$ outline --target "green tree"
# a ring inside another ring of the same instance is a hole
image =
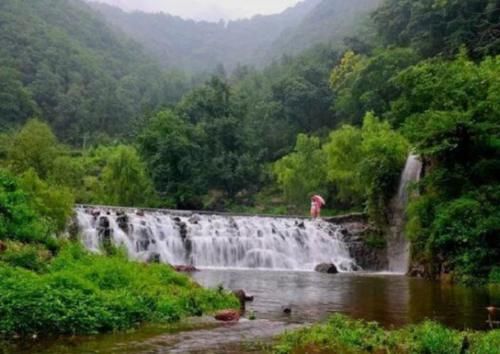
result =
[[[27,200],[32,209],[36,211],[40,218],[44,220],[51,233],[56,234],[63,232],[68,224],[68,221],[73,214],[73,209],[75,200],[71,190],[66,187],[59,185],[51,185],[40,179],[34,170],[30,169],[22,174],[19,178],[19,185],[27,196]]]
[[[146,206],[154,203],[152,183],[146,171],[146,167],[135,148],[128,146],[120,145],[113,149],[112,153],[108,158],[107,164],[102,171],[102,176],[101,181],[102,185],[103,199],[107,204],[125,206]]]
[[[61,154],[61,150],[56,138],[48,125],[36,119],[28,121],[11,139],[7,154],[8,166],[16,173],[21,173],[33,168],[39,177],[43,178],[47,178],[52,170],[55,159]]]
[[[21,124],[25,122],[30,117],[34,116],[38,112],[36,104],[31,95],[28,89],[26,89],[20,79],[20,73],[9,67],[2,66],[0,69],[0,128],[4,129],[10,126]]]
[[[380,8],[374,12],[373,18],[381,38],[389,45],[410,46],[417,50],[426,57],[431,57],[439,54],[454,55],[462,45],[466,45],[471,55],[478,59],[488,55],[495,55],[500,53],[500,39],[498,35],[498,19],[500,12],[498,0],[424,0],[420,1],[406,0],[386,0]]]
[[[330,84],[336,96],[333,107],[336,113],[342,121],[358,125],[362,123],[365,113],[371,111],[380,116],[387,112],[390,108],[391,101],[398,97],[399,92],[398,88],[394,83],[393,78],[403,70],[418,62],[418,58],[412,49],[392,48],[394,49],[378,50],[370,57],[363,57],[348,51],[339,66],[334,68],[330,77]]]
[[[335,199],[345,203],[356,204],[363,204],[365,195],[364,193],[365,189],[360,174],[359,164],[363,157],[362,144],[363,141],[360,129],[349,125],[345,125],[339,129],[332,132],[327,143],[324,145],[323,149],[326,155],[327,179],[334,184],[336,191]]]
[[[203,167],[207,165],[203,160],[204,153],[202,148],[198,143],[203,132],[183,120],[171,111],[166,110],[158,113],[152,117],[149,123],[138,138],[140,153],[144,158],[151,172],[153,181],[161,199],[162,204],[168,206],[189,207],[192,202],[197,199],[207,191],[207,185],[204,177],[207,172]]]
[[[383,226],[387,221],[387,208],[390,200],[394,195],[398,180],[407,157],[409,148],[405,138],[399,133],[393,130],[388,122],[377,119],[371,112],[365,115],[363,126],[361,129],[350,126],[346,126],[332,133],[328,142],[324,147],[327,162],[328,180],[335,186],[337,193],[336,197],[343,201],[348,201],[356,205],[362,202],[367,202],[368,211],[373,221]]]
[[[310,137],[303,134],[299,134],[294,152],[284,157],[273,165],[273,171],[279,185],[282,189],[288,201],[292,203],[297,207],[302,207],[309,202],[309,198],[312,193],[321,193],[325,191],[326,170],[325,166],[326,162],[326,158],[324,153],[321,149],[320,139],[316,137]]]

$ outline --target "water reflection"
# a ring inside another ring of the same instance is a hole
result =
[[[254,311],[258,318],[287,321],[296,323],[313,322],[327,318],[331,313],[338,312],[358,318],[379,322],[385,326],[399,326],[411,323],[417,323],[425,319],[432,319],[458,329],[470,328],[477,329],[485,328],[486,314],[485,307],[492,305],[500,307],[500,290],[496,288],[469,288],[441,284],[441,283],[390,275],[354,275],[348,274],[330,275],[306,272],[290,272],[219,270],[205,270],[195,274],[194,278],[204,286],[213,287],[221,284],[230,289],[243,289],[256,296],[255,303],[249,304],[248,309]],[[292,304],[294,309],[291,316],[283,315],[280,306]]]

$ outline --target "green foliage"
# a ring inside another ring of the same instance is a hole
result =
[[[392,130],[388,123],[378,120],[372,113],[365,115],[363,127],[359,129],[351,126],[345,126],[338,130],[331,133],[329,142],[324,146],[327,162],[328,180],[334,184],[338,193],[337,197],[342,201],[353,203],[368,202],[368,210],[373,220],[381,224],[386,223],[385,212],[389,201],[393,196],[397,182],[408,153],[408,144],[400,134]]]
[[[500,267],[496,266],[497,267],[493,267],[489,275],[489,283],[494,284],[500,284]]]
[[[274,346],[273,352],[278,354],[309,352],[353,353],[360,354],[368,353],[423,354],[427,353],[438,354],[477,354],[482,353],[489,354],[497,353],[500,336],[500,331],[482,332],[460,332],[446,328],[434,322],[426,321],[421,324],[410,326],[397,330],[384,330],[378,324],[352,320],[341,315],[334,315],[326,323],[317,325],[297,331],[287,333],[280,338],[278,344]],[[466,336],[469,340],[470,344],[469,348],[462,350],[463,343]]]
[[[332,70],[330,84],[336,95],[333,108],[342,121],[357,124],[361,123],[366,112],[373,112],[377,115],[381,115],[389,110],[391,101],[398,97],[399,90],[393,79],[398,73],[419,61],[417,56],[412,49],[393,48],[395,49],[378,50],[369,57],[364,57],[360,55],[356,55],[351,51],[346,52],[340,64]]]
[[[41,218],[45,219],[50,228],[50,232],[59,233],[65,230],[69,218],[73,215],[74,197],[70,190],[67,187],[51,185],[40,179],[33,170],[29,170],[20,176],[19,183],[22,189],[26,194],[28,198],[30,206],[34,209]]]
[[[121,145],[113,149],[112,153],[108,158],[107,164],[102,171],[102,190],[105,203],[110,205],[129,206],[145,206],[153,201],[152,193],[152,183],[146,173],[146,168],[137,152],[133,147]]]
[[[184,78],[177,74],[164,73],[152,60],[148,59],[138,45],[121,35],[112,31],[99,15],[95,13],[82,1],[57,1],[56,6],[53,0],[3,0],[0,5],[0,31],[4,34],[0,39],[0,128],[13,127],[24,124],[27,119],[35,115],[50,123],[58,137],[75,145],[98,140],[99,136],[129,136],[134,126],[145,110],[153,110],[165,105],[175,103],[189,87]]]
[[[320,142],[319,138],[305,136],[307,135],[300,134],[297,139],[297,143],[294,152],[286,156],[274,164],[273,171],[276,176],[278,183],[283,190],[288,201],[293,203],[297,206],[303,206],[308,203],[310,195],[324,192],[326,173],[325,165],[326,161],[324,152],[320,148]]]
[[[23,268],[37,272],[41,272],[46,270],[52,255],[45,247],[35,244],[26,244],[9,241],[4,244],[6,250],[0,253],[0,262],[4,262],[10,266]]]
[[[87,334],[127,329],[148,321],[172,322],[187,316],[197,315],[223,308],[235,308],[239,305],[237,299],[225,293],[200,288],[192,280],[175,272],[166,265],[146,265],[127,261],[123,256],[104,257],[89,254],[76,244],[66,246],[48,267],[46,273],[36,274],[22,269],[0,264],[0,335],[8,337],[14,334],[24,335]]]
[[[414,241],[415,257],[425,259],[437,273],[441,267],[437,259],[456,272],[457,278],[465,282],[474,282],[478,277],[486,279],[500,252],[500,245],[494,236],[498,231],[499,216],[498,211],[498,172],[500,168],[498,141],[499,126],[497,116],[497,106],[491,98],[499,89],[495,77],[500,74],[498,58],[488,58],[478,65],[470,61],[463,55],[451,62],[437,61],[424,62],[403,72],[397,80],[402,89],[402,95],[393,105],[392,116],[399,121],[405,120],[404,129],[405,134],[430,166],[420,187],[424,195],[412,203],[409,214],[408,232]]]
[[[497,35],[498,27],[499,8],[497,0],[427,0],[423,1],[401,0],[385,0],[382,6],[374,13],[373,17],[380,37],[388,44],[403,46],[411,46],[428,58],[439,54],[454,55],[462,45],[466,45],[471,55],[478,59],[488,55],[496,55],[500,53],[500,40]]]
[[[7,158],[10,169],[16,173],[22,173],[32,169],[42,178],[47,178],[53,167],[54,161],[61,153],[55,136],[48,125],[38,120],[30,120],[23,126],[21,130],[12,137],[7,152]]]
[[[36,211],[31,205],[28,197],[20,188],[17,181],[11,175],[0,169],[0,239],[4,240],[8,239],[28,243],[42,243],[54,246],[54,241],[51,237],[49,232],[50,228],[46,220],[42,219]]]
[[[410,353],[421,353],[444,354],[461,353],[461,350],[464,338],[464,333],[460,333],[456,331],[446,328],[439,324],[427,321],[419,325],[409,327],[400,331],[401,332],[396,335],[400,342],[406,343],[407,347],[406,351]]]
[[[200,72],[217,70],[221,63],[229,71],[241,69],[237,66],[241,63],[252,66],[264,66],[285,55],[296,55],[316,44],[331,43],[337,47],[341,46],[345,35],[350,33],[367,14],[379,4],[379,0],[352,0],[348,2],[340,0],[313,0],[301,3],[279,14],[268,16],[256,16],[250,19],[231,21],[227,24],[189,21],[167,14],[128,13],[117,8],[102,4],[92,4],[92,7],[104,15],[109,22],[138,42],[144,44],[145,49],[156,57],[165,67]]]
[[[191,124],[183,120],[171,111],[162,111],[152,117],[148,125],[139,137],[138,141],[141,153],[151,171],[155,186],[164,204],[172,206],[188,204],[192,199],[206,191],[206,182],[203,178],[203,151],[199,143],[201,132]]]
[[[491,331],[484,334],[477,334],[472,337],[472,349],[470,350],[471,354],[494,354],[498,353],[498,348],[500,348],[500,331],[496,330],[497,331]]]

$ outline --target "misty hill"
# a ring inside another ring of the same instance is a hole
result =
[[[29,117],[38,116],[49,122],[60,137],[65,140],[80,144],[88,133],[97,136],[118,136],[128,132],[131,124],[147,110],[155,109],[163,105],[176,101],[183,91],[177,94],[179,81],[162,73],[159,66],[147,57],[140,47],[121,34],[116,33],[85,3],[75,0],[1,0],[0,5],[0,94],[0,129],[4,130],[23,123]]]
[[[165,67],[195,70],[213,70],[220,62],[228,69],[234,69],[238,64],[263,66],[286,54],[296,54],[319,43],[330,42],[339,46],[344,36],[352,32],[359,21],[379,4],[381,0],[306,0],[276,15],[256,16],[250,19],[215,23],[186,20],[166,14],[154,14],[139,12],[126,12],[115,7],[99,3],[91,3],[92,7],[102,13],[109,22],[137,41],[143,44],[146,50],[154,55]]]

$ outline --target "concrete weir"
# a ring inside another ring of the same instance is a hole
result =
[[[99,253],[107,244],[124,247],[132,258],[144,261],[155,261],[177,265],[190,265],[200,268],[219,268],[312,271],[316,265],[323,263],[332,263],[342,272],[349,272],[361,269],[350,253],[349,245],[345,242],[349,237],[345,225],[361,225],[366,221],[362,214],[315,220],[299,216],[249,215],[155,209],[124,208],[88,205],[78,205],[75,210],[77,231],[82,241],[88,249]]]

